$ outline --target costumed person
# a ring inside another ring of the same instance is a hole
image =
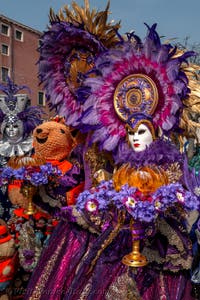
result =
[[[76,201],[78,194],[83,191],[84,183],[84,176],[82,162],[74,153],[77,146],[77,139],[72,134],[73,129],[66,125],[63,117],[56,116],[56,117],[49,121],[42,124],[35,129],[33,133],[33,145],[35,152],[35,157],[42,157],[48,163],[50,163],[61,171],[61,175],[59,180],[54,186],[52,182],[44,188],[42,185],[39,189],[39,194],[35,199],[35,203],[41,204],[45,202],[48,207],[44,205],[44,209],[54,215],[56,208],[60,208],[67,205],[73,205]],[[50,212],[52,208],[53,212]]]
[[[190,150],[190,143],[192,143],[192,149],[194,149],[193,155],[191,158],[189,155],[185,161],[184,182],[187,188],[192,192],[200,199],[200,166],[199,145],[199,141],[198,143],[199,138],[196,133],[198,129],[198,127],[191,126],[189,133],[190,137],[192,132],[193,134],[192,138],[187,140],[188,147]],[[199,254],[200,246],[200,223],[199,210],[195,210],[190,213],[188,217],[188,226],[187,226],[193,245],[192,250],[193,248],[193,257],[194,257],[192,266],[191,271],[192,293],[196,299],[200,299],[200,258]],[[198,110],[198,102],[196,107]],[[194,126],[195,121],[192,121]],[[188,137],[188,133],[186,136]],[[187,154],[187,149],[186,152]]]
[[[39,187],[37,193],[33,197],[33,202],[52,215],[56,215],[57,211],[59,211],[62,206],[71,205],[75,203],[77,195],[79,194],[79,188],[82,192],[84,183],[84,177],[82,164],[80,160],[75,158],[75,155],[71,156],[73,151],[77,145],[76,139],[72,135],[72,131],[69,127],[65,125],[65,121],[63,117],[56,116],[50,120],[44,122],[35,128],[33,132],[33,141],[34,155],[32,156],[32,160],[41,160],[54,166],[61,172],[59,179],[53,182],[53,178],[48,184],[39,184],[40,177],[38,180]],[[23,196],[19,188],[14,186],[15,187],[10,188],[9,196],[12,202],[23,197]],[[23,166],[23,159],[19,158],[18,163]],[[15,164],[15,158],[12,163]],[[25,157],[24,162],[27,162]]]
[[[199,75],[199,71],[200,67],[194,64],[190,64],[189,68],[185,70],[189,79],[189,84],[191,89],[190,98],[184,101],[183,111],[181,115],[180,124],[182,131],[179,137],[180,142],[179,144],[183,150],[186,156],[185,162],[184,181],[185,186],[192,192],[200,199],[200,177],[199,173],[200,169],[200,150],[199,145],[200,141],[200,137],[199,133],[200,127],[199,119],[200,115],[200,110]],[[193,246],[193,261],[191,271],[192,293],[196,299],[200,299],[200,259],[199,255],[200,247],[200,243],[199,210],[195,210],[189,214],[187,219],[188,223],[187,228],[190,233],[191,238]]]
[[[82,126],[84,132],[89,132],[89,143],[97,143],[100,150],[108,151],[112,153],[116,168],[112,180],[104,180],[100,184],[80,194],[74,206],[64,208],[62,218],[51,236],[48,247],[43,252],[29,284],[25,299],[68,299],[72,300],[85,299],[153,299],[187,300],[192,299],[189,272],[192,261],[192,244],[186,229],[185,209],[197,209],[198,200],[180,184],[183,173],[183,157],[168,137],[172,131],[178,130],[179,117],[182,107],[182,100],[188,98],[189,92],[187,77],[180,67],[194,52],[187,52],[176,57],[176,49],[168,44],[162,44],[156,30],[156,23],[152,27],[148,27],[148,33],[144,42],[133,33],[128,35],[128,40],[121,39],[114,47],[101,52],[94,62],[94,68],[85,73],[81,87],[75,92],[83,98],[78,126]],[[136,246],[138,260],[134,267],[130,267],[124,258],[132,249],[132,238],[131,231],[136,240],[142,238],[141,246],[142,254],[138,253],[138,246]],[[70,36],[70,29],[76,30],[71,24],[55,21],[52,25],[52,32],[62,24]],[[53,36],[50,29],[45,35],[44,47],[46,41]],[[71,119],[77,117],[69,108]],[[134,219],[140,224],[134,229]],[[159,130],[162,134],[165,139],[158,136]]]
[[[19,86],[14,84],[9,77],[7,80],[7,85],[0,85],[0,89],[4,94],[0,94],[0,112],[1,134],[2,137],[0,141],[0,165],[1,169],[6,166],[7,162],[10,157],[16,156],[27,155],[31,155],[33,150],[32,143],[32,133],[34,128],[42,122],[42,118],[43,112],[41,108],[34,106],[30,106],[30,100],[27,94],[19,94],[19,91],[24,90],[29,91],[28,87],[24,86]],[[10,218],[10,210],[12,205],[8,198],[6,186],[1,186],[0,193],[0,217],[6,221]]]
[[[104,11],[90,11],[89,4],[89,0],[84,0],[85,8],[81,7],[74,2],[72,4],[72,12],[66,5],[63,9],[57,16],[51,8],[50,13],[50,25],[49,30],[45,32],[41,38],[41,42],[39,50],[40,56],[38,63],[39,71],[39,78],[44,87],[46,98],[50,108],[55,110],[57,114],[64,117],[66,124],[76,130],[82,136],[82,140],[76,148],[75,156],[80,156],[80,161],[82,160],[84,165],[85,179],[85,187],[86,189],[97,183],[96,178],[94,175],[99,169],[104,169],[108,172],[106,176],[113,171],[114,167],[112,157],[108,151],[100,149],[93,143],[91,144],[87,129],[83,125],[80,121],[82,110],[86,95],[85,90],[82,96],[81,91],[86,74],[93,68],[96,57],[107,49],[116,46],[114,45],[121,42],[117,32],[120,27],[120,23],[108,22],[109,12],[109,3]],[[98,127],[98,123],[94,127]]]
[[[199,84],[200,80],[199,71],[200,67],[194,64],[190,64],[190,68],[185,68],[185,71],[189,80],[189,84],[191,91],[190,98],[183,101],[184,107],[183,105],[183,110],[180,121],[180,127],[182,131],[179,136],[180,144],[180,148],[182,148],[182,151],[186,153],[191,166],[197,168],[199,167],[197,162],[198,160],[197,156],[200,140],[200,125],[199,121],[200,115],[200,107]]]
[[[187,234],[184,213],[178,205],[165,212],[165,217],[157,220],[156,229],[148,228],[157,232],[151,237],[144,241],[143,252],[146,256],[149,263],[146,267],[135,269],[127,267],[121,261],[125,254],[131,251],[131,235],[128,229],[128,221],[123,220],[123,215],[116,215],[111,203],[109,212],[104,211],[104,206],[113,200],[116,195],[104,182],[94,190],[86,191],[79,196],[78,203],[72,210],[66,212],[66,220],[62,220],[56,228],[50,240],[48,248],[44,251],[29,285],[27,299],[124,299],[153,299],[167,295],[169,299],[193,299],[190,295],[189,271],[192,263],[191,248],[191,242]],[[155,134],[148,120],[138,120],[129,126],[128,133],[130,143],[136,151],[126,151],[129,161],[133,166],[126,164],[115,172],[113,180],[117,191],[126,183],[131,187],[137,187],[142,194],[145,202],[145,197],[149,199],[144,207],[140,206],[136,214],[146,221],[151,220],[152,214],[151,198],[154,191],[165,184],[165,193],[169,194],[169,207],[171,203],[170,184],[182,176],[177,162],[182,163],[181,155],[170,143],[159,140],[153,142]],[[134,208],[134,199],[128,196],[126,205]],[[117,197],[123,199],[123,193]],[[192,200],[191,193],[188,197]]]
[[[75,155],[70,162],[70,155],[76,145],[76,140],[72,135],[71,130],[66,126],[63,118],[58,116],[37,126],[33,132],[33,140],[34,154],[31,158],[27,156],[12,158],[7,162],[9,167],[2,172],[2,176],[6,175],[12,166],[15,179],[19,175],[19,187],[15,182],[8,185],[9,194],[9,198],[12,203],[18,206],[14,211],[8,223],[11,232],[15,238],[16,245],[19,253],[19,270],[15,277],[15,281],[16,285],[13,289],[13,299],[21,299],[25,291],[28,280],[37,263],[43,248],[47,246],[51,234],[58,222],[58,212],[62,206],[70,205],[74,204],[79,193],[83,190],[84,180],[82,167],[79,161],[75,161]],[[33,194],[32,201],[33,207],[30,203],[26,193],[28,180],[32,180],[32,184],[36,186]],[[16,286],[20,284],[20,279],[22,283],[21,286]],[[47,173],[49,168],[51,174]],[[49,178],[45,177],[49,174]]]
[[[199,210],[195,210],[190,213],[188,217],[188,224],[187,228],[192,242],[193,260],[193,262],[191,268],[192,293],[196,299],[200,299],[200,255],[199,257],[200,249],[200,223]],[[198,166],[199,164],[199,154],[196,158],[194,155],[192,160],[188,162],[186,159],[185,164],[185,166],[184,179],[186,187],[200,199],[200,175]],[[189,167],[188,165],[189,162]]]

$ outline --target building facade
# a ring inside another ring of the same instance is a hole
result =
[[[5,83],[8,75],[14,83],[18,85],[25,85],[30,88],[31,93],[29,96],[31,100],[31,105],[38,105],[42,106],[47,114],[46,118],[53,114],[49,112],[48,106],[45,102],[45,95],[42,88],[39,84],[38,75],[38,67],[37,62],[39,58],[39,53],[37,50],[39,46],[39,43],[42,32],[36,30],[11,19],[3,15],[0,15],[0,81],[1,85]]]

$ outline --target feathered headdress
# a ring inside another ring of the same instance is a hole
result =
[[[44,113],[40,107],[34,106],[30,106],[30,100],[27,94],[17,94],[21,90],[26,90],[30,92],[29,88],[26,86],[17,86],[8,76],[7,81],[7,85],[0,84],[0,89],[4,94],[0,94],[0,113],[1,133],[4,134],[4,130],[7,124],[14,124],[20,120],[23,128],[21,133],[23,137],[29,136],[33,129],[42,122],[41,118],[43,113]]]
[[[186,73],[189,80],[189,86],[191,91],[190,93],[190,97],[184,100],[183,101],[183,110],[180,121],[180,127],[184,130],[183,135],[184,135],[188,138],[189,137],[195,137],[198,139],[196,136],[196,131],[197,127],[200,128],[199,117],[200,119],[200,65],[191,64],[190,65],[185,67],[184,70]]]
[[[50,14],[50,25],[49,30],[45,32],[41,40],[39,67],[39,77],[44,85],[49,105],[56,110],[58,114],[64,116],[67,124],[87,132],[92,130],[91,142],[97,142],[102,150],[115,151],[117,147],[125,143],[125,123],[131,114],[142,112],[152,117],[155,128],[161,128],[163,132],[167,134],[179,126],[180,114],[183,108],[183,102],[187,99],[190,92],[188,85],[188,79],[184,71],[183,66],[187,65],[187,59],[195,53],[190,51],[180,54],[174,46],[162,43],[156,29],[156,23],[151,27],[147,26],[148,32],[146,37],[143,41],[133,33],[127,34],[126,40],[118,32],[120,24],[112,24],[107,22],[109,2],[104,12],[89,11],[89,1],[85,0],[85,7],[81,8],[73,1],[71,10],[66,6],[57,16],[51,9]]]
[[[116,147],[125,142],[125,122],[131,114],[141,112],[152,116],[153,122],[155,128],[159,127],[166,133],[170,132],[178,126],[180,113],[183,106],[182,100],[187,98],[190,91],[188,87],[188,80],[186,75],[183,71],[182,66],[187,62],[187,58],[195,54],[191,51],[186,52],[181,55],[177,55],[177,49],[168,44],[162,44],[156,29],[156,23],[151,27],[147,25],[148,31],[147,35],[143,43],[134,33],[128,35],[128,40],[119,44],[119,46],[100,54],[95,63],[94,72],[97,76],[89,77],[84,81],[84,87],[81,88],[81,95],[86,91],[90,90],[90,94],[83,106],[83,111],[81,119],[83,128],[86,130],[93,129],[92,142],[98,142],[103,150],[114,151]]]
[[[184,161],[184,181],[185,185],[189,191],[190,191],[200,198],[200,175],[199,168],[197,171],[195,167],[192,166],[191,168],[188,164],[188,160],[186,158]]]
[[[85,73],[89,71],[94,65],[94,61],[98,54],[103,52],[107,49],[115,44],[118,39],[116,32],[119,28],[119,23],[114,25],[107,21],[109,11],[109,3],[104,11],[97,12],[93,9],[90,13],[88,0],[85,0],[85,7],[80,7],[74,2],[72,2],[73,11],[70,11],[67,6],[57,15],[51,10],[50,13],[50,25],[49,30],[44,33],[41,39],[39,66],[39,77],[44,86],[48,104],[52,109],[54,108],[58,114],[64,116],[66,121],[67,125],[78,126],[79,120],[82,110],[82,101],[77,101],[76,93],[76,89],[82,85],[85,78]]]

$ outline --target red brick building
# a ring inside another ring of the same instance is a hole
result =
[[[0,79],[0,83],[5,83],[8,75],[16,85],[25,85],[29,87],[32,93],[29,96],[31,100],[31,105],[40,105],[44,107],[45,111],[49,114],[48,107],[45,102],[45,95],[43,91],[41,86],[39,86],[38,73],[38,69],[37,62],[39,58],[39,53],[37,50],[42,32],[36,30],[11,19],[3,15],[0,15]]]

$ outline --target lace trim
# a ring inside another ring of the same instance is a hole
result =
[[[30,152],[31,152],[32,148],[32,137],[28,137],[27,139],[21,142],[19,142],[15,144],[9,143],[9,141],[4,141],[0,142],[0,151],[2,156],[5,157],[17,156],[21,156]]]
[[[130,277],[128,275],[128,270],[127,268],[127,272],[118,277],[114,283],[110,286],[108,291],[107,291],[105,296],[105,300],[114,300],[112,299],[118,300],[122,300],[120,299],[127,300],[141,300],[135,281]]]
[[[163,219],[158,219],[158,227],[160,232],[167,237],[170,244],[176,246],[177,249],[181,252],[185,251],[184,250],[184,247],[182,242],[178,235],[176,233],[168,223]]]
[[[82,227],[85,229],[88,229],[91,233],[95,233],[99,234],[99,232],[93,228],[93,227],[89,225],[87,221],[85,220],[84,216],[79,213],[74,206],[72,210],[72,215],[76,218],[76,222]]]
[[[163,219],[159,219],[157,224],[160,232],[165,236],[166,236],[170,244],[171,245],[175,246],[179,253],[172,254],[168,253],[165,258],[160,257],[159,253],[157,250],[153,250],[148,247],[148,241],[147,243],[147,247],[144,248],[142,252],[147,258],[149,263],[155,261],[159,264],[167,263],[171,263],[175,268],[170,269],[170,271],[175,272],[176,272],[181,269],[179,268],[185,269],[189,269],[191,268],[192,260],[192,256],[191,256],[187,254],[183,244],[182,240],[180,238],[168,223]],[[187,249],[190,249],[191,245],[191,241],[188,241],[188,245]],[[164,265],[164,270],[167,270],[168,268],[169,267]]]
[[[45,190],[45,187],[44,186],[40,186],[39,189],[39,196],[43,199],[41,200],[45,203],[47,203],[52,207],[60,207],[58,208],[62,207],[62,205],[58,200],[57,198],[56,200],[48,195],[47,194]]]

